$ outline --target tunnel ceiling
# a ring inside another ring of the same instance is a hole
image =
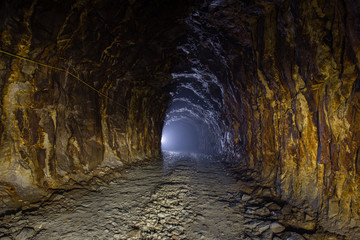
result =
[[[253,172],[254,179],[277,195],[279,200],[299,206],[317,217],[318,223],[325,228],[347,234],[360,223],[359,183],[360,165],[360,84],[359,71],[360,49],[360,7],[358,1],[324,0],[286,1],[237,1],[233,0],[183,1],[160,0],[156,1],[112,1],[108,0],[58,1],[4,1],[0,13],[0,73],[1,85],[0,163],[1,212],[18,207],[30,207],[31,203],[49,195],[52,189],[66,189],[79,186],[88,187],[99,181],[106,181],[118,175],[118,170],[131,163],[161,157],[161,133],[177,124],[192,130],[197,141],[196,151],[223,155],[224,160]]]
[[[221,35],[214,35],[213,33],[218,31],[218,26],[208,25],[208,11],[207,6],[205,11],[194,10],[185,20],[188,31],[186,39],[178,43],[177,49],[182,56],[183,60],[175,69],[172,75],[171,95],[168,108],[166,113],[164,130],[163,135],[172,127],[176,128],[176,123],[185,121],[190,123],[196,130],[196,136],[199,141],[196,151],[201,153],[222,154],[227,151],[224,140],[226,120],[224,117],[224,83],[219,79],[226,79],[230,81],[230,70],[225,58],[225,53],[220,39]],[[186,138],[180,141],[188,141]]]

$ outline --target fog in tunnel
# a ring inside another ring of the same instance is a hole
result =
[[[206,16],[207,12],[195,11],[188,16],[185,20],[188,27],[187,39],[178,45],[177,50],[184,60],[175,67],[172,73],[171,96],[165,118],[161,141],[162,151],[193,152],[207,154],[220,155],[225,153],[231,133],[226,131],[226,119],[224,116],[224,97],[225,87],[230,80],[231,76],[219,35],[213,35],[217,30],[213,25],[209,24]]]
[[[161,141],[162,146],[162,150],[167,151],[172,151],[193,152],[197,152],[198,148],[199,137],[199,133],[197,131],[196,127],[193,123],[186,121],[177,121],[168,126],[164,128]]]

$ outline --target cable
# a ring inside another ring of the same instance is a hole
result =
[[[107,95],[98,90],[84,81],[74,74],[65,69],[56,67],[43,63],[24,57],[8,52],[0,49],[0,53],[1,53],[26,61],[43,66],[48,67],[48,68],[64,72],[70,75],[88,87],[92,90],[96,92],[100,95],[112,101],[118,105],[123,107],[126,108],[125,106],[117,102],[113,99]]]

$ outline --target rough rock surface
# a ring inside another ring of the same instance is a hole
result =
[[[231,90],[226,91],[227,113],[233,135],[234,147],[233,159],[248,169],[255,169],[263,186],[271,186],[281,199],[306,209],[310,215],[317,215],[320,221],[326,228],[350,234],[360,226],[359,156],[360,142],[360,79],[359,75],[360,49],[360,8],[359,1],[338,1],[307,0],[303,1],[257,1],[253,3],[246,1],[231,1],[213,7],[207,20],[219,27],[232,71],[232,83],[228,86]]]
[[[112,184],[98,191],[78,190],[70,191],[61,195],[54,195],[53,200],[35,211],[28,211],[25,215],[17,214],[5,217],[0,223],[0,240],[10,236],[16,239],[50,239],[178,239],[196,239],[247,240],[264,239],[269,240],[277,237],[281,239],[296,239],[288,236],[296,236],[300,239],[320,240],[329,237],[336,239],[344,239],[340,236],[321,233],[304,235],[281,227],[276,221],[279,216],[279,211],[270,213],[267,207],[272,203],[255,196],[247,203],[241,200],[242,191],[232,191],[239,188],[242,183],[226,169],[219,160],[204,156],[192,156],[168,154],[163,163],[159,161],[146,167],[130,169],[126,173],[128,178]]]
[[[0,54],[0,90],[1,94],[0,151],[0,213],[15,207],[31,207],[30,203],[48,195],[48,189],[59,189],[90,185],[99,180],[110,171],[118,169],[130,163],[158,157],[160,153],[160,140],[168,93],[164,88],[169,81],[168,69],[173,58],[169,43],[179,35],[183,34],[180,25],[175,20],[179,13],[185,12],[186,2],[179,6],[173,1],[158,1],[154,4],[146,1],[50,1],[6,1],[2,1],[0,28],[0,49],[55,67],[50,67],[12,57],[3,53]],[[161,4],[166,4],[167,12],[159,14]],[[100,94],[90,88],[86,84],[98,90]],[[75,78],[80,78],[85,84]]]
[[[103,178],[111,169],[159,155],[161,129],[169,91],[167,87],[174,64],[181,65],[187,56],[178,56],[175,49],[188,30],[182,21],[192,1],[172,1],[168,0],[148,1],[113,1],[107,0],[53,1],[40,0],[36,1],[4,1],[0,11],[0,48],[65,70],[61,71],[4,55],[0,56],[1,121],[0,126],[0,213],[15,206],[31,207],[30,202],[48,194],[48,190],[89,185]],[[209,0],[203,5],[194,5],[197,10],[193,17],[197,23],[210,30],[209,34],[215,35],[224,52],[208,64],[211,71],[218,72],[224,91],[223,121],[226,134],[218,136],[227,150],[228,160],[254,172],[253,180],[265,188],[258,193],[265,196],[272,196],[299,208],[299,219],[286,225],[295,228],[301,227],[310,233],[317,223],[326,229],[349,235],[359,231],[360,221],[360,166],[360,80],[359,73],[360,51],[360,1],[325,0],[283,1],[278,0],[262,1]],[[216,51],[216,47],[194,38],[202,47],[202,59],[208,59],[206,52]],[[70,72],[113,99],[103,98],[65,71]],[[266,208],[250,209],[248,213],[268,215]],[[225,61],[227,74],[222,74],[224,69],[217,69],[219,59]],[[245,191],[244,201],[251,201],[252,188]],[[269,232],[270,227],[263,225],[259,231]],[[25,229],[22,235],[30,234],[31,230]],[[300,219],[300,214],[306,221],[306,226]],[[295,233],[288,237],[297,239]]]

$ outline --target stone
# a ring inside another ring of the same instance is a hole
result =
[[[297,233],[291,232],[287,238],[285,239],[288,240],[306,240],[303,236]]]
[[[291,205],[287,204],[285,205],[284,205],[281,211],[283,215],[289,215],[291,213],[292,207]]]
[[[309,221],[304,221],[304,219],[296,216],[294,215],[290,215],[287,220],[282,220],[284,224],[285,224],[293,228],[306,230],[307,231],[313,231],[315,230],[317,226],[317,222],[315,220]]]
[[[299,229],[303,229],[309,231],[313,231],[315,230],[317,226],[317,222],[313,220],[314,221],[310,221],[304,222],[301,224],[299,224]]]
[[[254,229],[262,223],[262,221],[251,221],[253,222],[247,223],[243,226],[245,227],[252,230]]]
[[[33,228],[25,227],[24,227],[16,237],[16,240],[25,240],[29,239],[35,234],[35,230]]]
[[[260,235],[264,233],[265,231],[269,229],[270,226],[268,225],[262,225],[264,226],[260,226],[257,228],[257,232],[256,235]]]
[[[168,216],[168,214],[162,213],[158,213],[158,217],[163,218],[164,218]]]
[[[305,214],[305,221],[311,221],[315,220],[314,217],[311,216],[307,214]]]
[[[254,189],[252,186],[244,185],[243,184],[240,188],[243,193],[244,191],[244,193],[249,195],[249,194],[253,193]]]
[[[263,188],[262,194],[261,192],[262,197],[270,198],[273,197],[273,194],[272,194],[270,189],[269,188],[265,188],[264,190]]]
[[[281,208],[278,204],[274,203],[272,203],[268,206],[267,206],[270,211],[280,211],[281,209]]]
[[[242,196],[242,201],[244,201],[245,202],[250,200],[251,199],[253,198],[249,195],[245,194]]]
[[[277,222],[273,222],[275,223],[271,223],[270,226],[271,231],[276,234],[277,233],[283,232],[285,229],[285,227],[279,223]]]
[[[273,239],[274,233],[269,229],[265,231],[261,234],[262,239]]]
[[[128,233],[127,235],[131,240],[131,238],[138,239],[141,237],[141,230],[137,229],[139,230],[133,230]]]
[[[253,212],[255,215],[263,216],[267,216],[271,215],[271,213],[268,208],[264,207],[257,209]]]

